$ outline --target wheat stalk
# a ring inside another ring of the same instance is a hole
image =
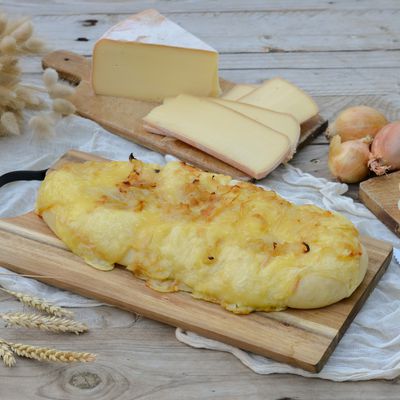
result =
[[[57,317],[68,317],[73,318],[73,312],[64,309],[60,307],[47,302],[44,300],[37,297],[32,296],[2,288],[0,288],[3,291],[15,297],[22,303],[38,310]]]
[[[96,357],[96,354],[82,352],[62,351],[55,349],[44,347],[40,347],[34,346],[18,343],[8,343],[13,352],[19,356],[34,359],[40,361],[72,362],[87,362],[94,361]]]
[[[77,334],[85,332],[89,329],[86,324],[75,321],[69,319],[52,316],[50,317],[37,314],[28,314],[19,312],[1,313],[0,317],[10,325],[28,328],[34,328],[54,332],[69,332]]]
[[[13,353],[8,343],[2,339],[0,339],[0,357],[3,361],[4,365],[8,366],[6,367],[11,367],[15,365],[16,361]]]

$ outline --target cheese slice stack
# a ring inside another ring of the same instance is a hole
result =
[[[257,106],[279,112],[288,113],[294,116],[300,124],[306,121],[317,114],[319,110],[317,105],[311,97],[296,86],[285,80],[280,78],[275,78],[265,82],[258,88],[238,99],[239,102]]]
[[[153,109],[143,120],[146,125],[155,128],[160,132],[181,140],[231,165],[257,179],[261,179],[287,159],[291,151],[291,147],[288,137],[234,110],[203,98],[186,95],[180,95]]]
[[[92,86],[95,94],[133,98],[146,101],[160,101],[169,96],[175,96],[182,93],[203,96],[218,96],[220,92],[218,73],[218,55],[217,51],[178,25],[161,15],[155,10],[150,9],[132,16],[109,29],[97,42],[94,46],[92,68]]]
[[[294,117],[288,114],[273,111],[263,108],[243,103],[241,103],[224,99],[210,99],[210,100],[236,111],[250,118],[287,136],[291,145],[291,155],[295,154],[300,134],[300,124]]]
[[[299,123],[293,116],[284,113],[280,113],[263,108],[235,101],[226,100],[225,98],[205,98],[206,100],[214,102],[231,109],[268,127],[288,137],[291,147],[291,151],[288,158],[292,157],[296,151],[301,129]],[[163,132],[158,128],[145,123],[144,128],[149,132],[166,136],[170,136],[169,132]],[[164,104],[174,100],[174,98],[168,98],[164,100]]]

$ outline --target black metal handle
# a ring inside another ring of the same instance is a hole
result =
[[[45,170],[33,171],[26,170],[9,172],[1,176],[0,177],[0,187],[1,187],[9,183],[16,181],[23,181],[40,180],[44,180],[47,170],[46,168]]]

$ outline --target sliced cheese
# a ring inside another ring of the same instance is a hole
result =
[[[299,122],[291,115],[277,112],[256,106],[218,98],[210,98],[208,99],[236,111],[265,125],[287,136],[291,144],[292,154],[294,154],[296,150],[301,130]]]
[[[257,86],[258,85],[253,85],[237,84],[232,88],[224,94],[221,97],[227,100],[237,100],[253,91]]]
[[[96,43],[93,51],[92,84],[95,94],[128,97],[148,101],[160,101],[166,97],[185,93],[203,96],[218,96],[220,92],[218,73],[218,55],[217,51],[178,25],[169,20],[154,10],[146,10],[119,23],[106,32]]]
[[[187,95],[181,95],[173,99],[170,99],[162,105],[155,108],[143,119],[146,125],[155,127],[163,133],[177,138],[235,167],[257,179],[263,178],[281,163],[286,160],[290,152],[290,142],[286,136],[268,127],[233,110],[206,99]]]
[[[298,87],[283,79],[279,78],[275,78],[265,82],[258,88],[246,95],[240,98],[239,101],[248,104],[254,105],[276,111],[291,114],[298,120],[300,124],[304,122],[317,114],[319,110],[317,105],[312,98]]]

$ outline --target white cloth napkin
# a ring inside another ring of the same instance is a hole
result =
[[[400,374],[400,268],[393,260],[391,265],[344,336],[322,371],[316,375],[235,348],[194,334],[177,329],[176,334],[177,339],[191,346],[229,352],[258,374],[290,373],[339,381],[352,380],[363,380],[379,378],[392,379]],[[145,161],[165,164],[170,158],[148,150],[109,133],[91,121],[75,116],[69,116],[61,121],[56,136],[50,139],[37,139],[27,128],[22,136],[0,138],[0,174],[13,170],[28,169],[42,169],[47,167],[68,150],[74,148],[104,156],[111,159],[126,160],[131,152],[138,158]],[[325,208],[341,212],[353,221],[362,234],[390,241],[396,246],[400,248],[400,241],[361,204],[356,204],[349,198],[342,196],[347,190],[346,185],[332,182],[316,178],[290,166],[281,166],[267,178],[260,182],[260,186],[271,188],[284,197],[296,203],[312,203]],[[42,297],[59,305],[78,307],[95,306],[98,302],[78,296],[14,274],[1,275],[10,272],[0,267],[0,285],[7,288]],[[15,182],[0,189],[0,217],[10,217],[25,213],[33,209],[39,182]]]

